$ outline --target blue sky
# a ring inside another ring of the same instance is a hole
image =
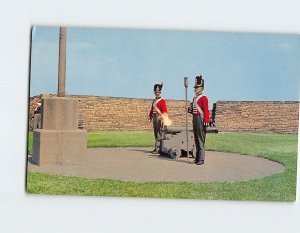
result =
[[[300,69],[300,39],[299,35],[241,33],[163,30],[121,29],[81,28],[67,28],[67,56],[66,89],[67,94],[107,96],[142,98],[153,98],[153,84],[164,81],[163,97],[167,99],[185,99],[185,90],[183,84],[183,79],[186,75],[190,79],[189,100],[193,95],[194,76],[202,74],[205,80],[205,88],[204,93],[210,98],[210,105],[217,100],[242,100],[285,101],[299,99]],[[30,92],[31,96],[44,93],[57,93],[58,55],[59,27],[33,27],[32,38],[31,71],[31,83]]]

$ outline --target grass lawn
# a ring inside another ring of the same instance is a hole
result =
[[[88,132],[88,147],[143,147],[150,147],[154,146],[153,137],[153,132],[147,131],[125,131],[123,132]],[[32,132],[29,132],[28,150],[31,154],[32,152]]]
[[[32,193],[75,195],[98,196],[138,197],[177,198],[209,199],[240,200],[281,201],[295,201],[296,195],[296,174],[297,152],[297,135],[269,134],[237,133],[221,133],[217,134],[207,134],[206,149],[209,150],[239,153],[247,155],[263,157],[282,163],[286,168],[283,172],[272,176],[254,180],[234,182],[212,183],[202,183],[194,184],[190,183],[154,182],[144,183],[99,179],[87,179],[75,177],[59,176],[35,173],[28,173],[27,182],[27,192]],[[153,146],[153,132],[90,132],[88,135],[88,147],[125,147],[129,146],[138,147],[142,147]],[[29,133],[29,151],[31,151],[32,139],[32,133]]]
[[[152,131],[127,131],[123,132],[89,132],[88,135],[88,147],[150,147],[154,146],[154,144],[153,139],[154,135]]]

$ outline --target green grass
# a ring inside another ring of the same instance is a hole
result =
[[[285,170],[281,173],[260,179],[236,182],[210,183],[201,183],[195,184],[191,183],[153,182],[145,183],[129,182],[100,179],[88,179],[73,177],[59,176],[35,173],[28,173],[27,192],[32,193],[77,195],[98,196],[137,197],[180,198],[204,199],[245,200],[274,201],[295,201],[296,193],[296,173],[297,151],[297,135],[269,134],[233,133],[207,134],[206,149],[209,150],[231,152],[254,156],[264,157],[281,163],[285,166]],[[88,134],[88,147],[141,146],[152,146],[153,142],[153,137],[152,132],[99,132]],[[32,134],[29,137],[29,146],[31,140]],[[128,144],[128,140],[133,142]]]
[[[122,132],[89,132],[88,135],[88,147],[149,147],[154,146],[153,132],[148,131],[142,132],[144,131],[126,131]]]
[[[88,146],[89,148],[98,147],[150,147],[154,146],[153,132],[147,131],[125,131],[123,132],[111,131],[109,132],[88,132]],[[28,150],[31,154],[32,152],[32,143],[33,133],[29,131],[28,142]]]
[[[27,148],[30,154],[31,152],[32,154],[32,150],[33,138],[33,133],[31,130],[28,134],[28,148]]]

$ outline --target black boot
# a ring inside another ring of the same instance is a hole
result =
[[[203,165],[204,163],[204,161],[202,160],[200,161],[199,161],[195,164],[198,165]]]

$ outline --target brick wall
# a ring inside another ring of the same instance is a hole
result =
[[[83,125],[85,129],[94,131],[117,130],[143,130],[152,129],[152,125],[149,121],[147,116],[150,110],[152,103],[151,99],[120,98],[116,97],[85,96],[84,96],[67,96],[71,98],[75,98],[79,100],[79,115],[83,120]],[[166,100],[169,111],[169,116],[172,120],[174,126],[185,126],[185,101],[181,100]],[[38,100],[41,99],[41,95],[30,98],[30,116],[32,116],[34,108]],[[30,128],[32,128],[33,122],[31,119],[30,124]],[[189,122],[191,122],[191,116],[189,116]],[[44,97],[48,97],[51,95],[44,95]]]
[[[298,133],[299,106],[299,102],[279,102],[275,101],[271,102],[265,101],[260,102],[250,101],[218,101],[216,104],[216,123],[220,132],[230,132],[234,131],[251,132],[294,133]],[[114,130],[148,130],[153,128],[149,122],[147,117],[152,103],[152,99],[142,99],[92,96],[70,96],[68,97],[78,99],[80,104],[79,115],[83,120],[84,129],[97,131]],[[185,101],[181,100],[166,100],[170,118],[173,120],[173,126],[185,126]],[[43,97],[40,95],[30,98],[30,128],[32,128],[33,122],[32,117],[37,101]],[[191,127],[191,116],[189,113],[189,123]],[[50,95],[44,95],[45,98]]]
[[[42,96],[43,95],[37,95],[39,96],[30,97],[29,113],[29,129],[32,129],[33,128],[34,114],[34,110],[37,106],[37,103],[41,100]]]
[[[216,121],[218,128],[220,132],[229,132],[236,131],[257,132],[280,133],[298,133],[299,106],[299,102],[287,101],[286,102],[272,101],[273,102],[265,101],[218,101],[216,104]]]

